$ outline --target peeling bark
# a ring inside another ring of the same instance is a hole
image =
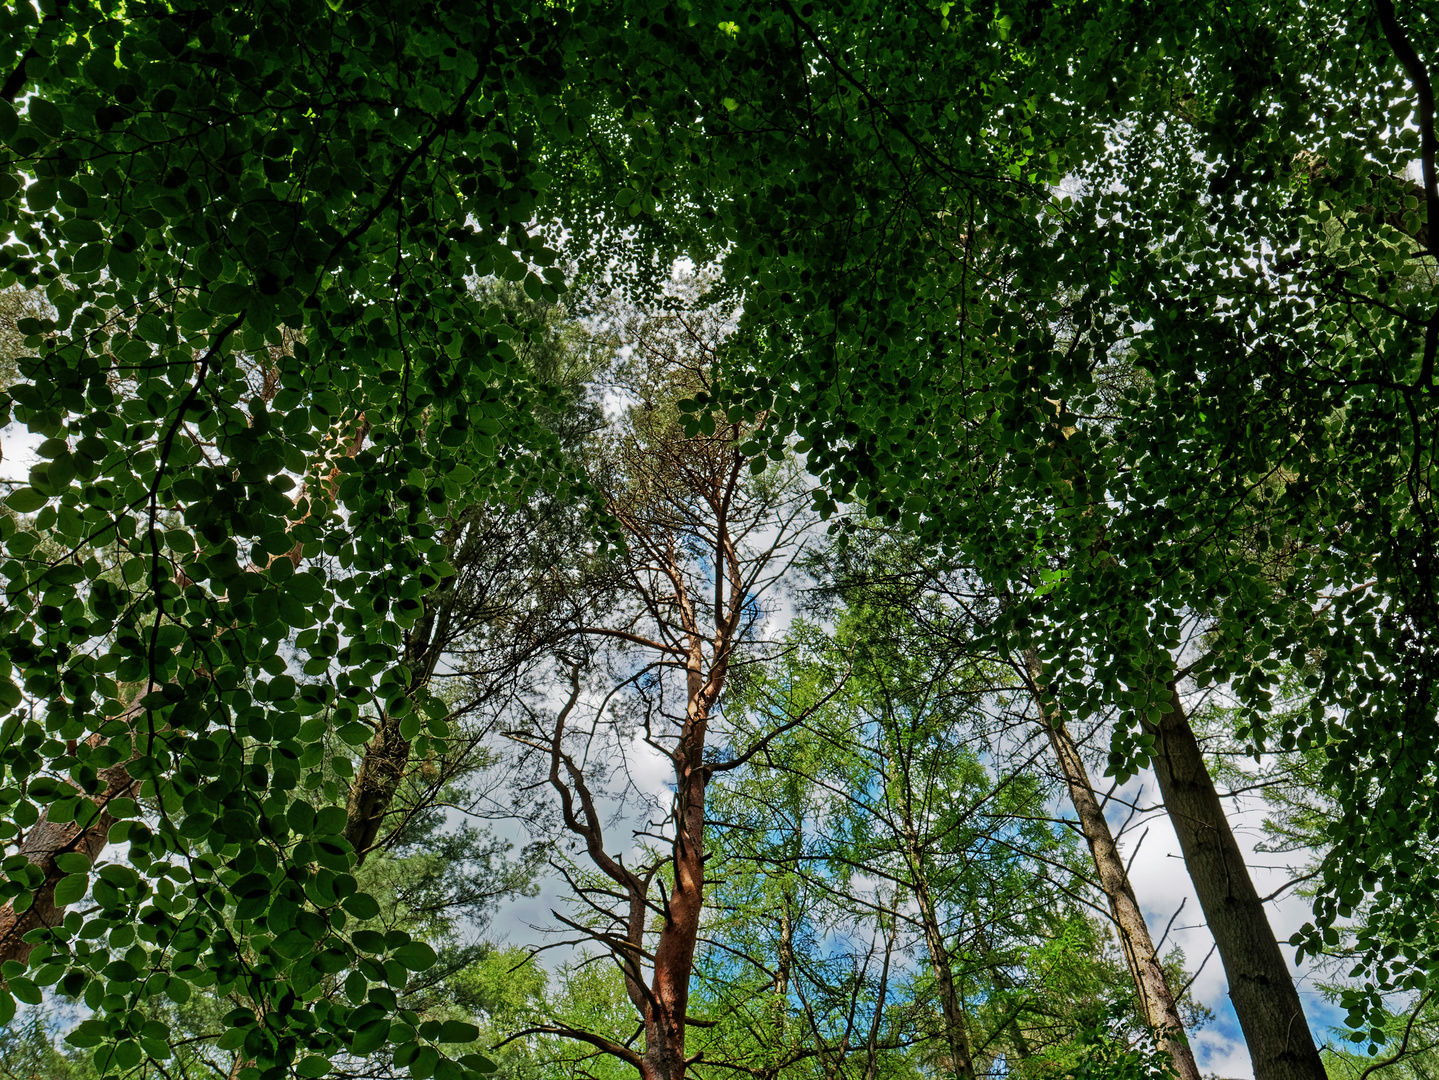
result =
[[[26,964],[33,946],[22,938],[32,930],[59,925],[67,909],[54,903],[55,887],[68,875],[55,864],[58,856],[73,852],[83,854],[93,863],[107,843],[109,831],[116,819],[106,809],[113,799],[136,798],[141,782],[130,776],[126,768],[134,757],[97,771],[98,793],[89,797],[99,814],[90,824],[82,826],[74,822],[57,823],[49,821],[48,812],[42,812],[37,822],[25,834],[18,851],[45,874],[43,882],[35,891],[30,906],[22,912],[15,912],[12,900],[0,908],[0,963],[10,960]],[[144,710],[140,703],[151,689],[147,684],[120,718],[130,725]],[[97,736],[90,744],[97,747],[101,741]]]

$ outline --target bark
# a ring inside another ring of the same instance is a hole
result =
[[[945,1025],[945,1034],[951,1057],[951,1068],[958,1080],[975,1080],[976,1076],[965,1017],[959,1001],[949,955],[929,881],[924,853],[920,845],[906,782],[902,808],[907,860],[921,923],[935,973]]]
[[[885,941],[885,949],[876,1003],[872,1018],[866,1046],[866,1061],[863,1080],[876,1080],[878,1072],[879,1036],[884,1014],[891,963],[898,934],[898,918],[896,913],[889,913],[890,924]],[[881,915],[881,928],[883,928],[883,915]]]
[[[348,795],[346,808],[347,820],[343,835],[357,852],[357,865],[363,862],[376,841],[386,814],[402,781],[410,760],[411,742],[402,736],[400,718],[384,714],[375,735],[366,747]],[[405,694],[410,695],[431,676],[441,648],[448,642],[445,628],[449,621],[453,603],[444,600],[438,614],[427,601],[425,614],[407,634],[404,659],[413,676]]]
[[[682,788],[678,799],[675,842],[672,847],[673,886],[670,891],[667,913],[655,953],[652,989],[653,1004],[645,1016],[646,1042],[643,1070],[646,1080],[679,1080],[686,1070],[685,1041],[689,987],[703,902],[703,844],[705,779],[702,766],[706,716],[694,723],[683,745],[688,782]]]
[[[927,944],[935,970],[940,995],[953,1073],[962,1080],[975,1080],[976,1076],[964,1013],[959,1002],[949,955],[938,922],[937,914],[927,880],[917,874],[916,895]]]
[[[366,856],[375,843],[385,816],[392,803],[409,763],[411,743],[401,735],[399,718],[384,715],[374,737],[367,745],[348,795],[346,809],[347,819],[343,835],[357,852],[357,865],[364,862]]]
[[[1175,683],[1170,683],[1170,709],[1157,724],[1146,727],[1156,738],[1152,761],[1166,808],[1180,843],[1187,868],[1228,978],[1230,995],[1251,1056],[1256,1080],[1325,1080],[1326,1075],[1290,973],[1229,824]]]
[[[663,925],[655,951],[650,1007],[644,1011],[646,1043],[641,1070],[645,1080],[682,1080],[688,1063],[684,1052],[689,988],[703,903],[705,792],[710,773],[704,761],[709,714],[720,696],[728,674],[728,664],[742,604],[741,576],[728,558],[732,594],[714,635],[712,660],[706,664],[705,641],[671,546],[666,558],[676,593],[676,604],[688,646],[686,661],[687,705],[684,726],[672,757],[678,784],[675,809],[675,838],[670,850],[673,879]],[[720,516],[718,535],[727,540],[727,523]]]
[[[794,928],[792,911],[794,906],[794,900],[788,889],[782,892],[780,916],[780,934],[778,946],[778,959],[775,982],[775,994],[782,999],[787,998],[794,965]]]
[[[736,559],[728,548],[727,525],[720,517],[720,564],[731,582],[712,638],[707,639],[698,623],[674,544],[658,547],[652,537],[631,523],[632,542],[646,546],[675,591],[672,599],[684,647],[661,645],[667,655],[683,657],[686,681],[686,713],[670,758],[676,781],[674,832],[667,861],[673,879],[663,907],[663,920],[650,964],[651,976],[647,986],[642,966],[654,870],[639,874],[606,851],[601,814],[585,780],[583,768],[562,747],[567,719],[580,700],[579,669],[572,668],[570,699],[558,715],[549,744],[550,783],[559,796],[565,828],[583,840],[590,861],[624,891],[627,915],[623,940],[597,935],[619,958],[628,995],[642,1022],[646,1044],[641,1054],[573,1028],[559,1033],[586,1041],[637,1067],[644,1080],[683,1080],[690,1061],[685,1054],[688,998],[703,902],[705,791],[713,767],[705,761],[708,719],[726,683],[735,636],[740,625],[746,593]],[[574,930],[586,929],[580,924],[565,920]]]
[[[17,913],[11,901],[0,908],[0,963],[10,960],[26,964],[33,946],[23,940],[24,935],[35,929],[59,925],[67,909],[54,903],[54,889],[67,874],[56,866],[58,856],[72,852],[82,853],[93,863],[105,846],[110,829],[116,820],[106,809],[114,798],[137,798],[140,782],[128,775],[128,760],[97,771],[98,793],[90,799],[100,812],[94,821],[83,827],[74,822],[52,823],[45,811],[24,836],[18,851],[44,874],[43,882],[34,893],[32,903],[25,911]],[[140,703],[151,689],[147,684],[121,717],[130,725],[143,710]],[[97,737],[90,745],[99,745]]]
[[[1159,1046],[1171,1055],[1178,1080],[1200,1080],[1199,1069],[1185,1035],[1181,1017],[1110,828],[1097,799],[1078,748],[1046,688],[1039,683],[1042,672],[1038,654],[1032,649],[1025,649],[1024,660],[1029,685],[1095,865],[1100,885],[1106,896],[1127,965],[1133,979],[1145,1022],[1159,1033]]]

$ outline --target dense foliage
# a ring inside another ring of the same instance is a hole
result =
[[[719,266],[712,288],[738,315],[685,362],[704,380],[657,380],[681,503],[725,521],[740,470],[706,496],[686,472],[688,455],[748,459],[762,497],[768,458],[792,478],[801,454],[821,517],[856,509],[899,527],[967,573],[990,607],[972,630],[986,663],[1032,651],[1034,696],[1057,716],[1111,718],[1110,774],[1131,777],[1179,724],[1190,687],[1219,686],[1235,700],[1230,733],[1249,749],[1304,750],[1334,812],[1318,822],[1315,918],[1294,943],[1310,956],[1339,946],[1344,920],[1361,911],[1345,1003],[1359,1039],[1388,1040],[1386,994],[1425,992],[1439,939],[1432,908],[1439,819],[1439,601],[1435,589],[1435,359],[1439,352],[1439,189],[1431,66],[1439,31],[1432,5],[1301,0],[1139,5],[1098,0],[907,3],[677,0],[436,4],[421,0],[41,0],[0,10],[0,252],[7,414],[39,456],[5,498],[0,723],[0,1019],[20,1002],[78,1001],[89,1017],[69,1035],[104,1076],[186,1058],[185,1023],[161,1019],[201,997],[231,1006],[200,1024],[237,1079],[395,1068],[455,1080],[495,1067],[472,1049],[483,1007],[450,1016],[434,988],[463,968],[464,943],[443,920],[409,920],[384,862],[437,856],[496,883],[465,900],[459,875],[412,862],[404,872],[482,918],[492,900],[527,889],[529,872],[478,831],[435,839],[486,801],[464,786],[496,758],[486,739],[512,703],[544,712],[546,663],[578,669],[594,658],[572,647],[587,583],[648,572],[611,481],[636,469],[583,448],[607,410],[644,418],[657,403],[583,394],[607,360],[556,366],[605,302],[679,306],[665,287],[676,257]],[[632,959],[651,933],[689,958],[701,923],[703,790],[717,766],[703,739],[731,660],[775,660],[744,635],[760,618],[732,578],[703,694],[693,684],[671,791],[690,815],[683,843],[665,806],[671,898],[632,887]],[[660,1011],[626,967],[631,1005],[683,1044],[689,972]],[[635,603],[668,634],[674,601],[639,589]],[[686,551],[701,576],[727,564],[725,525],[710,553]],[[582,320],[560,348],[552,306],[565,294]],[[1274,689],[1291,676],[1305,689],[1302,708],[1272,711]],[[970,788],[1008,785],[1012,770],[976,760]],[[1116,1049],[1093,1067],[1147,1069],[1145,1053]],[[943,734],[925,729],[915,750],[930,769]],[[698,657],[705,637],[693,620],[674,633]],[[1114,1031],[1088,1015],[1089,1046],[1108,1048]],[[688,938],[665,937],[682,906]],[[853,778],[871,797],[890,779]]]

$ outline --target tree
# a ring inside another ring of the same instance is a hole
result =
[[[1395,276],[1436,253],[1404,186],[1372,179],[1402,175],[1409,152],[1420,150],[1425,207],[1435,202],[1426,69],[1413,42],[1432,40],[1433,24],[1417,5],[1366,19],[1311,5],[1270,4],[1237,14],[1204,8],[1133,22],[1117,7],[1085,7],[1086,33],[1065,29],[1077,9],[1017,8],[989,27],[966,16],[928,30],[955,53],[992,35],[1030,47],[977,62],[1010,107],[990,113],[994,143],[939,134],[931,78],[953,54],[943,47],[922,73],[905,65],[916,23],[896,18],[878,29],[784,8],[741,27],[734,50],[775,79],[780,50],[807,92],[764,99],[765,130],[823,131],[826,154],[888,148],[845,175],[845,195],[808,214],[752,214],[730,267],[755,284],[746,297],[750,348],[735,352],[724,403],[773,410],[775,439],[795,431],[826,482],[822,505],[852,499],[965,555],[998,590],[1024,567],[1067,575],[1048,597],[1016,608],[996,633],[1043,614],[1042,685],[1055,686],[1060,666],[1084,655],[1094,677],[1063,684],[1068,706],[1083,713],[1112,702],[1133,717],[1115,736],[1112,771],[1124,776],[1147,757],[1148,723],[1182,726],[1172,685],[1185,668],[1163,650],[1196,615],[1222,628],[1192,675],[1234,686],[1249,704],[1246,729],[1261,741],[1275,654],[1323,654],[1326,703],[1365,701],[1329,764],[1354,799],[1351,823],[1368,818],[1369,754],[1399,753],[1390,730],[1432,730],[1433,680],[1415,644],[1432,636],[1428,474],[1434,308],[1390,304]],[[1390,834],[1343,825],[1318,903],[1321,926],[1356,901],[1396,855],[1409,875],[1430,864],[1411,839],[1428,829],[1426,746],[1404,744],[1404,780],[1380,799],[1407,828]],[[1292,1042],[1298,999],[1274,1016],[1243,1010],[1262,1075],[1318,1075],[1318,1055]],[[1120,401],[1115,422],[1096,424],[1098,368],[1124,350],[1153,380]],[[1254,904],[1227,963],[1283,980],[1283,965]],[[1279,590],[1240,539],[1313,553]],[[1337,208],[1346,215],[1347,252],[1331,262],[1321,225]],[[1329,55],[1336,33],[1349,50],[1315,88],[1305,76],[1311,56]],[[1084,184],[1062,200],[1041,186],[1058,160]],[[1322,742],[1322,709],[1276,737]],[[1348,140],[1352,115],[1384,117],[1367,141]],[[1013,185],[1002,184],[996,145],[1016,154]],[[799,144],[771,151],[804,176]],[[954,146],[971,149],[978,176],[956,168]],[[829,243],[880,221],[867,244]],[[866,104],[860,122],[841,121],[849,95]],[[1367,613],[1383,602],[1393,616],[1377,624]],[[1076,111],[1074,96],[1107,106]],[[1384,870],[1385,888],[1407,888]]]
[[[74,554],[49,559],[7,518],[5,642],[18,679],[3,688],[7,837],[79,816],[78,850],[35,851],[37,865],[9,870],[10,911],[60,913],[105,840],[129,844],[128,857],[97,868],[94,909],[27,935],[35,977],[99,1011],[86,1035],[116,1067],[170,1052],[144,1025],[150,998],[176,982],[254,1002],[225,1018],[245,1049],[244,1075],[320,1074],[353,1046],[361,1013],[394,1011],[406,964],[424,970],[434,954],[399,931],[359,949],[344,924],[371,909],[352,875],[356,857],[338,784],[308,790],[331,733],[359,721],[362,704],[401,720],[402,737],[421,759],[444,733],[445,706],[420,689],[409,706],[402,640],[447,572],[430,509],[459,499],[523,500],[547,474],[560,491],[558,445],[533,410],[553,398],[518,361],[504,318],[460,286],[466,275],[500,271],[553,298],[553,255],[525,234],[537,188],[529,138],[504,117],[553,99],[556,12],[438,12],[424,5],[343,16],[322,4],[213,9],[205,5],[113,6],[78,2],[5,11],[0,139],[6,144],[4,280],[43,290],[52,313],[18,323],[31,354],[9,394],[15,418],[43,437],[41,465],[7,503]],[[430,1040],[411,1035],[394,1045],[415,1074],[464,1075],[485,1062],[450,1063]],[[309,1009],[329,974],[354,974],[348,997]],[[143,916],[141,940],[123,949],[106,943]],[[97,556],[100,547],[125,553],[121,568]],[[307,663],[325,673],[296,679]],[[24,977],[7,969],[12,994]]]
[[[1003,666],[945,644],[893,605],[844,609],[832,637],[812,625],[795,627],[786,653],[761,682],[751,682],[749,716],[736,737],[741,743],[803,711],[815,698],[830,700],[716,787],[718,880],[702,982],[718,1024],[704,1033],[706,1061],[763,1078],[817,1068],[838,1076],[846,1059],[864,1058],[868,1041],[889,1068],[983,1076],[999,1069],[1032,1076],[1069,1063],[1082,1034],[1123,1001],[1124,1029],[1132,1039],[1147,1023],[1117,964],[1102,956],[1105,936],[1079,908],[1095,888],[1075,869],[1077,850],[1064,827],[1048,815],[1049,793],[1034,769],[1034,751],[997,750],[1016,736],[983,708],[994,705]],[[846,998],[843,979],[825,972],[846,953],[867,989],[863,997]],[[820,1001],[838,1002],[839,1021],[832,1028],[818,1023]],[[888,995],[874,993],[879,974],[887,976]],[[1006,764],[998,774],[982,760],[996,757]]]
[[[973,664],[994,650],[986,639],[985,626],[1015,604],[1013,587],[1000,597],[991,597],[967,574],[895,532],[866,522],[847,521],[831,555],[822,593],[883,612],[892,624],[912,626],[908,638],[920,637],[930,655],[962,657],[952,662]],[[1170,976],[1153,942],[1100,799],[1092,787],[1080,741],[1075,738],[1048,688],[1038,682],[1043,670],[1033,647],[1022,638],[988,662],[994,667],[1010,666],[1017,673],[1023,696],[1031,699],[1058,775],[1075,810],[1077,829],[1087,844],[1096,873],[1096,885],[1106,898],[1109,914],[1134,985],[1140,1013],[1181,1076],[1197,1076],[1197,1065],[1188,1044],[1176,994],[1170,988]],[[1035,588],[1047,592],[1062,575],[1052,570],[1046,583]]]
[[[624,3],[444,7],[413,0],[231,5],[48,0],[0,14],[0,139],[5,147],[0,285],[43,290],[47,311],[19,324],[31,353],[8,397],[45,459],[7,504],[35,527],[7,518],[4,629],[14,678],[0,686],[7,841],[38,822],[74,826],[86,850],[107,813],[131,851],[98,912],[26,941],[35,973],[101,1003],[116,1044],[132,1048],[159,979],[248,989],[256,1071],[324,1065],[352,1037],[348,1010],[295,1010],[332,966],[381,971],[336,924],[357,858],[339,788],[300,789],[330,736],[363,714],[444,712],[421,687],[414,712],[402,638],[447,576],[431,509],[461,496],[522,505],[542,489],[569,503],[589,496],[537,414],[551,391],[517,360],[512,326],[461,284],[493,273],[551,300],[564,279],[555,249],[567,240],[594,275],[617,255],[616,282],[653,288],[675,254],[720,255],[744,316],[690,425],[745,424],[749,456],[798,444],[821,481],[820,510],[851,500],[963,555],[997,592],[1025,571],[1067,576],[996,623],[996,641],[1026,628],[1065,715],[1120,706],[1112,770],[1125,775],[1147,757],[1146,726],[1178,721],[1176,633],[1194,619],[1215,633],[1193,678],[1234,688],[1248,738],[1325,747],[1326,776],[1349,813],[1336,820],[1307,949],[1376,889],[1395,899],[1365,954],[1375,1009],[1388,982],[1419,986],[1426,962],[1385,963],[1382,941],[1401,937],[1427,958],[1439,941],[1402,914],[1428,901],[1435,798],[1433,379],[1439,329],[1431,269],[1439,249],[1429,7],[1281,1],[1140,9],[1117,3],[963,5]],[[89,858],[53,849],[6,880],[12,915],[45,903]],[[1318,656],[1316,710],[1273,726],[1265,719],[1277,663]],[[165,915],[141,965],[90,942],[151,907]],[[322,879],[304,951],[257,925],[303,892]],[[1100,423],[1097,370],[1123,353],[1150,375]],[[1279,586],[1255,552],[1265,545],[1305,552]],[[349,659],[303,687],[285,660],[328,665],[343,636]],[[408,1043],[419,1070],[442,1067],[434,1046]],[[34,546],[36,529],[64,544],[64,558]],[[1421,185],[1398,181],[1417,154]],[[1059,680],[1073,659],[1090,677]]]
[[[625,538],[625,548],[575,586],[564,643],[553,655],[569,676],[568,694],[557,713],[543,706],[529,709],[526,726],[508,732],[518,744],[532,751],[560,803],[563,827],[582,847],[587,868],[566,875],[580,907],[579,919],[560,916],[565,925],[605,949],[622,971],[625,991],[643,1030],[644,1050],[584,1028],[553,1022],[530,1030],[578,1039],[638,1069],[647,1080],[681,1080],[692,1059],[685,1051],[690,983],[704,902],[707,786],[712,775],[745,759],[714,761],[709,734],[733,671],[763,625],[765,596],[781,581],[803,535],[805,520],[792,463],[783,463],[760,477],[748,477],[739,443],[751,428],[710,415],[698,435],[684,436],[674,400],[705,390],[724,312],[696,311],[679,302],[673,312],[630,324],[632,355],[620,368],[617,382],[628,398],[621,428],[595,448],[592,474]],[[622,755],[630,734],[664,762],[673,803],[635,837],[643,842],[639,853],[629,852],[607,836],[600,787],[604,768],[590,750],[598,741]],[[595,663],[608,681],[597,703],[586,697],[586,673]],[[628,703],[617,730],[608,712],[613,702]]]

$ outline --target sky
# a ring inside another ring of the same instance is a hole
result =
[[[1183,948],[1191,972],[1210,953],[1212,942],[1184,866],[1177,839],[1163,811],[1153,810],[1134,820],[1119,842],[1126,860],[1132,856],[1131,881],[1155,939],[1171,926],[1164,952],[1174,943]],[[1201,1070],[1207,1075],[1234,1080],[1249,1080],[1254,1075],[1229,998],[1223,967],[1216,952],[1196,976],[1190,993],[1214,1012],[1214,1020],[1192,1036]],[[1302,854],[1280,856],[1254,850],[1261,839],[1262,806],[1256,797],[1226,799],[1232,826],[1245,855],[1260,896],[1273,892],[1292,876],[1283,863],[1303,862]],[[563,907],[559,880],[550,878],[542,881],[539,895],[510,903],[496,913],[486,936],[512,944],[537,945],[553,939],[542,928],[556,926],[549,910]],[[1298,968],[1295,975],[1317,1042],[1337,1039],[1331,1028],[1342,1023],[1342,1012],[1324,999],[1310,970]],[[11,425],[0,432],[0,480],[22,481],[36,460],[33,448],[39,441]],[[1308,901],[1291,891],[1268,905],[1270,922],[1292,967],[1294,949],[1283,942],[1310,917]],[[639,788],[667,801],[668,764],[637,741],[631,748],[633,776]],[[1128,815],[1127,801],[1153,807],[1158,790],[1152,773],[1145,772],[1123,786],[1107,811],[1116,830]],[[546,954],[543,962],[552,969],[573,953],[560,948]],[[783,607],[771,632],[782,632],[792,613]],[[612,832],[624,836],[629,820],[622,817]]]
[[[1137,817],[1119,844],[1125,860],[1133,856],[1130,879],[1156,941],[1174,918],[1163,952],[1176,943],[1183,949],[1191,975],[1213,945],[1184,865],[1179,843],[1163,811]],[[1214,1020],[1191,1037],[1202,1073],[1224,1080],[1252,1080],[1253,1069],[1228,994],[1228,985],[1217,953],[1213,954],[1194,980],[1190,993],[1214,1012]],[[1308,969],[1293,966],[1294,949],[1283,942],[1311,917],[1308,901],[1292,892],[1266,905],[1271,923],[1293,972],[1317,1042],[1334,1040],[1330,1027],[1342,1024],[1342,1012],[1324,999]],[[540,895],[509,904],[498,913],[491,926],[490,936],[518,944],[539,944],[546,938],[538,929],[553,924],[550,908],[564,909],[557,879],[543,881]],[[1277,866],[1282,857],[1254,850],[1261,839],[1262,809],[1251,798],[1229,817],[1261,897],[1275,891],[1293,875]],[[1151,805],[1157,789],[1153,774],[1147,770],[1118,791],[1119,798]],[[649,764],[636,769],[636,779],[658,793],[665,779],[666,764],[650,755]],[[1112,801],[1107,814],[1116,830],[1128,815],[1128,808]],[[554,966],[565,954],[556,950],[544,962]],[[636,746],[637,761],[643,763],[644,748]],[[1236,800],[1229,799],[1225,807],[1233,811]]]
[[[1122,856],[1130,865],[1131,881],[1155,941],[1168,931],[1161,954],[1177,944],[1185,953],[1187,970],[1194,976],[1190,994],[1214,1013],[1211,1021],[1191,1036],[1202,1073],[1223,1080],[1252,1080],[1253,1070],[1229,996],[1226,976],[1205,922],[1182,858],[1179,843],[1164,811],[1156,806],[1158,785],[1151,770],[1146,770],[1116,791],[1105,812],[1117,834],[1130,815],[1131,803],[1148,810],[1134,817],[1118,840]],[[1289,936],[1312,918],[1308,900],[1291,890],[1266,905],[1270,922],[1295,978],[1317,1043],[1339,1040],[1333,1028],[1342,1024],[1342,1011],[1325,999],[1310,968],[1294,966],[1294,948],[1286,943]],[[1257,795],[1226,797],[1224,805],[1260,896],[1274,893],[1294,876],[1288,867],[1305,863],[1307,852],[1278,854],[1262,851],[1264,807]],[[516,944],[539,944],[547,940],[542,928],[555,926],[550,909],[565,910],[559,881],[543,881],[540,895],[509,904],[496,915],[489,934]],[[637,741],[630,747],[631,773],[637,785],[660,800],[666,798],[669,764]],[[573,953],[557,949],[544,954],[543,963],[552,969]],[[624,836],[631,819],[623,816],[609,832],[612,837]],[[1073,818],[1071,807],[1057,799],[1053,812]],[[1091,775],[1098,781],[1100,769],[1091,765]]]

